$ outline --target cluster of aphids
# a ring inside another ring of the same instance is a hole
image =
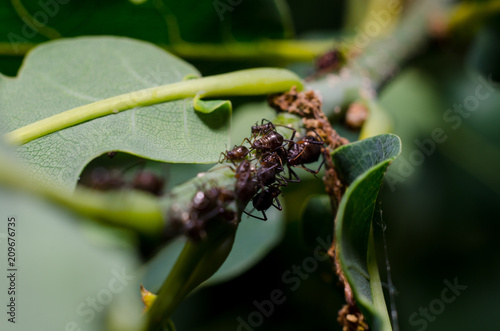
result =
[[[245,138],[241,145],[235,145],[232,149],[222,153],[220,162],[231,162],[234,168],[236,180],[235,189],[236,200],[244,207],[251,200],[254,208],[249,212],[243,211],[248,215],[261,220],[268,220],[265,211],[272,206],[282,211],[278,197],[281,193],[280,187],[292,182],[300,182],[299,176],[293,171],[292,167],[300,167],[314,174],[318,173],[324,160],[316,171],[305,167],[305,164],[316,162],[322,154],[323,141],[319,135],[314,132],[296,140],[297,133],[295,129],[285,126],[277,125],[263,118],[260,125],[257,124],[251,128],[251,138]],[[291,139],[286,139],[276,129],[277,126],[292,130]],[[251,213],[255,210],[262,212],[262,217],[256,216]],[[248,146],[242,145],[248,142]]]
[[[149,171],[143,170],[136,172],[130,181],[125,180],[123,170],[113,169],[109,169],[102,167],[95,167],[89,175],[83,177],[80,183],[81,184],[95,190],[104,191],[108,191],[124,189],[134,189],[149,193],[156,196],[161,196],[163,193],[163,189],[165,182],[163,178]]]

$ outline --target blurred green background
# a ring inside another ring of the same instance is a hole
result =
[[[497,211],[500,199],[500,91],[496,82],[500,81],[500,14],[492,14],[477,26],[431,42],[386,85],[380,95],[380,103],[393,120],[393,131],[403,139],[403,154],[390,168],[380,198],[384,221],[387,225],[385,236],[395,290],[400,330],[500,330],[496,313],[500,308],[500,259],[497,245],[500,223]],[[48,24],[57,26],[63,36],[110,34],[123,35],[169,45],[177,34],[168,28],[173,18],[167,15],[151,15],[151,8],[174,13],[182,39],[191,42],[249,41],[264,38],[336,36],[353,33],[357,19],[372,1],[350,1],[245,1],[224,14],[224,20],[220,21],[212,1],[165,2],[163,7],[157,5],[163,1],[145,1],[139,5],[117,0],[102,2],[93,0],[61,6],[61,12]],[[299,223],[301,210],[309,194],[323,193],[322,181],[309,177],[303,184],[284,189],[283,239],[258,263],[242,275],[227,282],[200,289],[182,304],[173,317],[178,330],[234,330],[256,310],[254,303],[269,299],[273,290],[280,289],[286,298],[255,330],[341,330],[335,319],[343,303],[343,296],[328,262],[321,262],[317,270],[304,276],[299,282],[283,282],[284,275],[313,254],[302,242]],[[193,57],[185,59],[196,66],[204,75],[263,65],[281,65],[308,75],[314,72],[314,61],[299,64],[261,58],[220,61]],[[254,105],[264,98],[238,98],[234,100],[233,143],[241,141],[239,125],[251,125],[260,118],[273,115]],[[478,76],[494,82],[485,89],[490,95],[477,103],[477,109],[454,121],[447,120],[447,111],[470,100],[481,83]],[[1,36],[6,43],[7,33],[23,27],[11,1],[0,5]],[[3,74],[15,76],[23,56],[2,54],[0,58],[0,70]],[[451,303],[439,304],[446,280],[455,281],[466,287]],[[416,161],[420,142],[429,141],[435,129],[441,129],[447,137],[446,141],[426,146],[433,151]],[[28,42],[42,42],[50,38],[39,33]],[[383,253],[381,230],[377,228],[378,252]],[[29,11],[39,5],[34,1],[22,1]],[[430,318],[420,314],[422,308],[430,309]],[[184,174],[186,180],[200,168],[195,168]],[[386,261],[382,255],[380,259],[382,272]],[[27,318],[28,313],[21,310],[20,318]],[[242,222],[259,222],[245,217]],[[63,250],[63,241],[54,250]],[[69,287],[81,287],[77,281]]]

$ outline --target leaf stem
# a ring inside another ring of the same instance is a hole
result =
[[[302,89],[301,79],[289,70],[273,68],[260,68],[239,71],[197,79],[188,80],[166,85],[145,89],[124,94],[106,99],[82,106],[60,113],[25,126],[8,133],[6,137],[9,142],[16,145],[24,144],[38,138],[57,131],[100,117],[117,113],[129,109],[197,96],[202,97],[214,97],[271,94],[288,90],[293,86]]]
[[[374,329],[384,331],[392,331],[391,325],[383,292],[382,285],[378,268],[374,242],[373,223],[370,232],[368,241],[367,258],[367,264],[369,276],[370,287],[373,303],[374,315],[376,318]]]
[[[214,274],[220,267],[226,259],[232,248],[236,232],[237,226],[225,225],[220,225],[208,234],[207,238],[199,242],[187,241],[172,270],[163,284],[158,293],[155,301],[149,311],[148,323],[146,330],[150,331],[161,330],[163,325],[170,319],[171,315],[175,309],[191,291]]]

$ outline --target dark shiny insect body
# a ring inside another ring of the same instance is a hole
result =
[[[275,165],[262,165],[257,171],[255,178],[257,185],[258,185],[263,188],[266,186],[272,185],[273,183],[277,181],[276,174],[277,176],[279,170],[277,166]]]
[[[283,171],[283,167],[287,160],[287,152],[285,148],[279,148],[272,152],[267,152],[262,155],[260,159],[260,164],[265,165],[274,165],[278,166],[281,171]]]
[[[200,190],[193,196],[189,218],[184,226],[184,230],[189,237],[194,240],[199,240],[206,236],[206,229],[208,222],[218,216],[227,221],[233,221],[235,218],[235,213],[231,211],[227,210],[227,205],[232,201],[234,201],[235,197],[233,192],[223,188],[213,187],[206,191]]]
[[[164,179],[149,171],[137,171],[131,182],[125,180],[124,170],[113,169],[109,169],[102,167],[95,167],[92,171],[88,179],[82,182],[82,184],[96,190],[103,191],[126,189],[135,189],[150,193],[159,197],[162,193],[165,181]]]
[[[315,171],[308,168],[303,165],[309,163],[316,162],[322,154],[322,150],[323,142],[319,136],[318,137],[319,140],[312,136],[308,135],[302,139],[297,142],[290,144],[288,151],[287,162],[289,167],[292,166],[299,166],[304,169],[314,174],[318,173],[324,161],[324,159],[319,168]]]
[[[132,187],[135,189],[151,193],[152,194],[158,196],[162,195],[165,182],[164,179],[151,172],[147,171],[139,171],[134,177],[132,183]]]
[[[269,131],[271,132],[268,132],[259,139],[256,139],[252,142],[250,142],[247,137],[245,140],[249,142],[253,149],[263,152],[263,151],[267,151],[276,149],[282,146],[283,144],[284,139],[282,135],[277,132],[273,131]]]
[[[256,183],[253,179],[255,170],[252,164],[247,160],[243,160],[236,169],[236,175],[235,173],[236,183],[235,191],[236,193],[237,199],[243,202],[250,200],[257,191],[257,187]]]
[[[254,209],[250,212],[243,212],[252,217],[265,221],[267,220],[267,215],[266,217],[265,211],[272,206],[276,208],[281,211],[282,209],[281,205],[278,199],[279,194],[281,194],[281,190],[279,189],[277,185],[273,185],[261,190],[258,194],[256,194],[252,200],[252,202]],[[253,210],[257,210],[262,212],[263,218],[251,214]],[[276,205],[274,204],[274,200],[276,200]]]
[[[262,125],[256,125],[251,127],[252,138],[253,137],[254,138],[261,135],[265,135],[267,133],[271,131],[275,131],[275,125],[271,122],[265,119],[262,119],[261,124]]]
[[[109,169],[102,167],[96,167],[91,172],[87,182],[83,182],[82,184],[96,190],[103,191],[115,190],[124,188],[127,184],[123,178],[123,174],[121,170],[115,169]]]
[[[272,152],[267,152],[261,156],[260,161],[261,167],[257,170],[257,174],[256,176],[260,186],[262,187],[272,185],[276,180],[281,185],[286,186],[290,180],[285,179],[281,174],[284,170],[284,164],[286,164],[286,151],[284,148],[280,148]]]
[[[239,146],[235,145],[232,150],[229,150],[224,153],[221,153],[221,158],[220,156],[219,162],[221,163],[227,160],[230,160],[234,165],[234,161],[240,161],[246,158],[246,157],[249,153],[249,149],[246,147],[241,145]]]

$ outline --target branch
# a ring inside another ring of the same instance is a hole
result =
[[[361,53],[354,56],[347,65],[337,74],[331,73],[307,84],[307,88],[318,91],[322,97],[323,103],[323,109],[328,118],[338,113],[338,107],[345,107],[354,102],[361,99],[372,99],[385,83],[396,75],[404,64],[424,50],[429,39],[428,20],[429,14],[444,10],[447,0],[423,0],[410,7],[406,16],[402,18],[401,22],[391,35],[381,38],[375,39],[365,46],[354,43],[344,43],[348,49],[355,50]],[[357,40],[356,36],[353,40]]]
[[[235,61],[256,60],[278,62],[311,61],[334,47],[337,42],[333,39],[328,39],[324,40],[258,40],[250,42],[235,42],[218,44],[210,43],[202,43],[178,42],[167,45],[159,45],[166,50],[184,59],[198,59],[223,61],[228,60]],[[37,43],[14,43],[0,42],[0,55],[19,56],[23,56],[31,49],[37,46]]]

